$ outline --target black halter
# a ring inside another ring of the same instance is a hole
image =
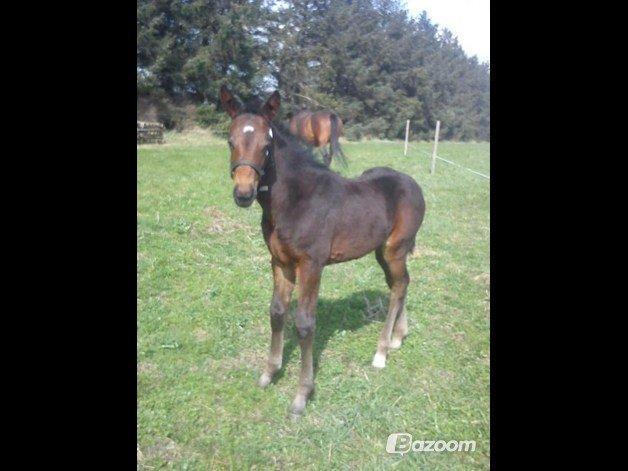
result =
[[[251,161],[245,160],[240,160],[232,162],[230,166],[231,168],[231,176],[236,168],[240,166],[248,166],[254,169],[258,174],[261,179],[264,175],[266,166],[271,159],[270,151],[268,155],[265,159],[264,163],[261,167],[255,163]]]
[[[234,161],[230,163],[230,173],[233,177],[233,173],[237,167],[242,166],[248,166],[254,169],[258,173],[260,180],[265,174],[265,170],[268,164],[272,162],[272,157],[273,133],[272,128],[269,128],[269,135],[271,139],[271,142],[268,147],[268,153],[265,155],[263,164],[260,166],[254,162],[247,160],[240,160]]]

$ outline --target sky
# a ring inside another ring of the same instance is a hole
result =
[[[490,0],[406,0],[408,9],[412,16],[418,16],[424,9],[432,22],[438,24],[439,28],[447,28],[456,36],[463,49],[469,56],[476,55],[481,62],[490,62]]]

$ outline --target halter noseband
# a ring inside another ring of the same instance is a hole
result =
[[[248,166],[254,169],[258,174],[261,179],[265,173],[264,169],[270,159],[265,158],[264,163],[262,167],[251,161],[246,160],[242,160],[231,162],[231,172],[232,176],[236,168],[240,166]]]
[[[268,154],[264,156],[264,161],[261,167],[254,162],[247,160],[240,160],[231,162],[230,167],[230,172],[232,176],[236,168],[240,166],[248,166],[254,169],[258,173],[260,180],[265,174],[265,169],[269,162],[272,161],[272,152],[269,147]],[[273,134],[272,130],[270,127],[268,133],[271,139],[271,143],[272,145]]]

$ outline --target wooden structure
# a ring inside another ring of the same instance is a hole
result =
[[[145,122],[137,121],[137,144],[145,144],[154,143],[163,144],[163,137],[164,125],[160,123],[154,122]]]

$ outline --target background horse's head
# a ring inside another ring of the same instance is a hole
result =
[[[229,134],[228,142],[231,152],[230,162],[231,176],[234,182],[233,196],[237,205],[243,207],[249,207],[256,197],[259,184],[271,157],[272,141],[272,133],[270,122],[276,115],[280,107],[280,96],[278,90],[273,93],[258,113],[240,112],[241,108],[233,95],[226,86],[222,86],[220,93],[221,103],[232,119]]]

